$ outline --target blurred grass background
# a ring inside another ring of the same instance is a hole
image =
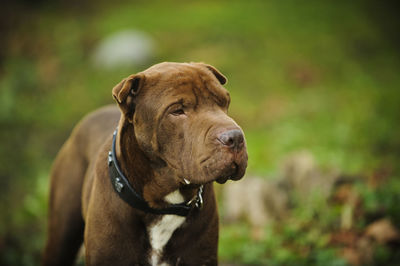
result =
[[[112,103],[111,88],[123,78],[161,61],[202,61],[215,66],[230,79],[227,86],[232,98],[230,114],[245,130],[249,154],[249,173],[267,176],[274,175],[282,158],[293,151],[305,149],[313,153],[320,165],[337,169],[344,173],[361,177],[360,189],[366,214],[384,209],[383,216],[391,218],[396,227],[400,227],[399,186],[400,129],[399,20],[395,1],[250,1],[77,1],[42,1],[7,1],[0,10],[0,209],[0,265],[38,265],[45,237],[49,170],[53,159],[75,124],[86,113],[105,104]],[[263,241],[252,239],[246,222],[223,226],[221,231],[219,255],[222,262],[243,265],[344,265],[348,263],[328,240],[330,232],[337,230],[337,206],[322,206],[310,210],[311,206],[302,206],[291,215],[298,223],[286,223],[278,229],[271,227],[265,228],[267,236]],[[148,63],[134,67],[105,70],[92,65],[91,56],[97,44],[110,34],[125,29],[135,29],[148,33],[155,42],[154,54]],[[398,248],[376,250],[372,265],[399,265]],[[368,179],[378,176],[382,179],[379,186],[368,186]],[[368,221],[366,215],[360,218],[361,229]],[[313,212],[319,212],[324,219],[315,219]]]

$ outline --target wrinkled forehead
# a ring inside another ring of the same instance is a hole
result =
[[[229,104],[229,94],[225,88],[221,85],[213,74],[208,69],[188,64],[183,64],[165,63],[154,66],[144,72],[146,79],[144,93],[145,101],[152,104],[155,108],[168,105],[174,102],[180,101],[184,104],[191,105],[196,105],[204,103],[212,104],[216,104],[222,107],[227,107]]]

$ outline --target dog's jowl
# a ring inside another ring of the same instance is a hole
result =
[[[228,179],[237,180],[243,177],[247,164],[246,144],[243,131],[227,113],[230,102],[230,95],[223,86],[227,80],[215,67],[200,63],[162,63],[124,79],[112,89],[112,94],[118,105],[104,107],[86,116],[75,128],[61,149],[54,163],[51,176],[48,235],[43,261],[43,265],[73,265],[79,247],[84,243],[86,265],[216,265],[218,244],[218,217],[213,182],[225,183]]]

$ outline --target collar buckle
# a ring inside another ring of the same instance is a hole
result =
[[[199,209],[202,209],[203,205],[203,195],[202,197],[203,191],[203,185],[201,185],[197,193],[191,200],[186,203],[187,206],[191,206],[194,202],[194,206]]]

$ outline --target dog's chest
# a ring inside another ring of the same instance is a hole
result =
[[[158,220],[147,228],[149,236],[149,240],[151,247],[149,262],[152,265],[169,265],[166,263],[161,261],[162,256],[165,245],[167,244],[175,230],[181,226],[185,220],[185,217],[174,215],[163,215],[161,219]],[[184,201],[183,197],[178,191],[174,191],[166,196],[165,199],[168,203],[175,204],[180,203]]]

